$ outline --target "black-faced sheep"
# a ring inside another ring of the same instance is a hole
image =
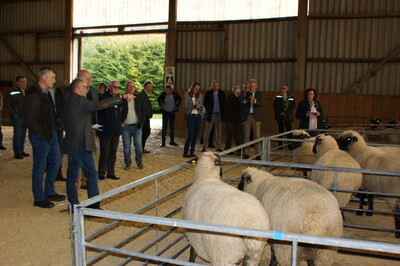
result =
[[[358,133],[354,131],[344,131],[338,139],[339,148],[350,154],[353,158],[355,158],[363,169],[393,171],[400,172],[400,162],[397,156],[394,156],[395,153],[389,152],[376,147],[372,147],[367,145],[363,137]],[[362,185],[366,190],[376,192],[400,195],[400,176],[375,175],[369,174],[364,174]],[[388,198],[384,198],[394,212],[400,212],[399,202],[398,198]],[[395,221],[396,229],[400,231],[400,215],[394,215]],[[396,232],[396,237],[400,237],[400,233]],[[374,209],[371,205],[369,209]]]
[[[397,129],[392,127],[386,127],[382,125],[382,121],[378,118],[374,118],[369,121],[376,126],[372,126],[372,130],[375,131],[385,131],[388,133],[386,134],[379,134],[378,139],[383,142],[385,143],[394,144],[400,144],[400,130]]]
[[[265,230],[269,230],[269,219],[264,209],[256,198],[246,193],[242,192],[220,180],[220,167],[214,164],[219,158],[211,152],[205,152],[198,161],[195,171],[195,175],[194,182],[185,195],[184,203],[182,209],[183,219],[197,222],[249,228]],[[267,240],[249,237],[233,236],[194,231],[188,231],[186,234],[190,244],[200,258],[214,265],[236,265],[243,262],[249,265],[259,265]]]
[[[314,155],[312,151],[313,146],[314,142],[290,142],[289,145],[289,149],[295,154],[297,154],[292,157],[294,157],[294,161],[295,163],[304,164],[310,164],[312,165],[316,163],[317,157],[315,156],[311,156],[309,155]],[[302,130],[294,130],[292,134],[292,138],[295,139],[311,140],[311,141],[315,140],[315,137],[310,137],[310,136],[306,131]],[[307,177],[307,169],[303,169],[303,175]]]
[[[250,167],[243,171],[240,184],[238,188],[256,197],[261,203],[267,212],[270,220],[270,230],[322,236],[341,237],[343,228],[342,218],[337,201],[329,191],[313,182],[302,178],[286,178],[274,176],[264,171]],[[331,265],[334,259],[336,253],[336,249],[320,249],[312,247],[298,247],[298,261],[308,261],[309,265]],[[291,265],[291,246],[284,244],[277,244],[273,243],[273,255],[271,262],[276,258],[279,265]]]
[[[359,163],[347,153],[339,149],[337,142],[332,136],[326,135],[318,135],[316,138],[312,151],[318,155],[318,159],[315,165],[336,167],[353,168],[361,168]],[[362,173],[348,172],[336,172],[336,188],[346,190],[357,190],[361,187],[362,181]],[[311,180],[326,188],[334,188],[335,171],[316,170],[312,170]],[[349,203],[352,194],[348,192],[336,192],[336,199],[338,200],[339,206],[344,207]]]

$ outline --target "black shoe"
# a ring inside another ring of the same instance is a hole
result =
[[[107,178],[105,176],[101,175],[99,175],[98,178],[100,180],[104,180]]]
[[[29,154],[28,154],[24,152],[20,154],[25,157],[29,157],[31,155]]]
[[[1,145],[0,148],[0,150],[6,150],[6,147],[5,147]]]
[[[87,191],[87,185],[81,185],[80,189],[81,188],[82,189],[86,189]]]
[[[22,159],[25,157],[23,155],[19,154],[13,156],[15,157],[13,158],[18,159]]]
[[[173,141],[172,141],[168,144],[174,146],[180,146],[178,144]]]
[[[162,147],[165,147],[166,146],[165,142],[162,143],[158,146]]]
[[[143,148],[143,153],[149,153],[151,152]]]
[[[120,177],[113,175],[111,176],[107,176],[107,179],[112,179],[116,180],[120,179]]]
[[[243,159],[249,159],[249,155],[245,154],[243,155]]]
[[[183,157],[187,158],[191,158],[192,157],[188,154],[183,154]]]
[[[51,208],[55,206],[55,204],[51,202],[46,199],[45,199],[41,201],[34,202],[34,206],[37,206],[41,208]]]
[[[216,148],[216,146],[212,144],[208,145],[208,148]]]
[[[63,201],[67,198],[66,197],[65,195],[61,195],[57,193],[54,193],[56,194],[46,196],[46,198],[45,196],[46,200],[51,201]]]
[[[192,157],[197,158],[197,157],[194,153],[190,153],[189,156]]]

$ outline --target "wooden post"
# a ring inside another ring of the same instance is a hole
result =
[[[83,66],[83,51],[82,42],[82,38],[78,38],[78,42],[77,46],[78,52],[78,59],[77,57],[78,63],[77,61],[78,65],[78,71],[81,70],[82,70]]]
[[[67,87],[70,83],[72,74],[72,46],[73,48],[72,42],[72,38],[73,16],[73,0],[65,0],[65,32],[64,53],[64,76],[63,85]]]
[[[19,54],[8,41],[5,37],[0,35],[0,39],[13,56],[14,56],[19,63],[27,72],[29,76],[32,80],[37,81],[38,79],[38,78],[35,73],[34,73],[23,59]]]
[[[386,57],[376,66],[369,71],[344,93],[353,93],[370,79],[379,71],[384,67],[384,65],[391,61],[393,59],[397,57],[400,53],[400,47],[399,47],[393,51]]]
[[[295,89],[300,92],[304,91],[305,87],[306,69],[307,47],[307,33],[308,21],[307,16],[308,0],[298,0],[298,12],[297,27],[296,50],[296,55],[295,78]]]
[[[177,1],[179,0],[169,0],[169,12],[168,29],[166,37],[166,48],[165,67],[171,67],[175,68],[176,66],[177,41]],[[164,75],[165,77],[165,72]],[[175,78],[176,80],[176,75]]]

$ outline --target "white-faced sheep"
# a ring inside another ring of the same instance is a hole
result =
[[[246,193],[242,192],[220,180],[220,166],[216,166],[215,163],[219,158],[211,152],[205,152],[198,161],[195,171],[195,175],[194,182],[185,195],[184,203],[182,209],[182,213],[183,219],[197,222],[249,228],[265,230],[269,230],[269,219],[264,209],[256,198]],[[267,240],[260,238],[246,237],[208,233],[206,232],[188,231],[186,234],[190,244],[200,258],[214,265],[236,265],[242,262],[248,265],[259,265]],[[191,255],[191,262],[194,258]]]
[[[397,156],[394,156],[394,153],[386,151],[376,147],[372,147],[367,145],[363,137],[358,133],[354,131],[344,131],[338,139],[339,148],[350,154],[353,158],[355,158],[363,169],[391,171],[400,172],[400,162]],[[400,176],[375,175],[369,174],[364,174],[362,185],[366,190],[376,192],[400,195]],[[394,198],[386,197],[385,199],[394,212],[400,212],[399,202],[398,198]],[[394,215],[396,229],[400,231],[400,215]],[[400,233],[396,231],[396,237],[400,237]],[[369,209],[373,209],[373,206],[369,206]],[[372,200],[370,202],[372,205]]]
[[[315,165],[336,167],[355,168],[359,169],[361,168],[359,163],[347,153],[339,149],[337,142],[332,136],[326,135],[318,135],[316,138],[312,151],[318,155],[318,159]],[[357,190],[361,187],[362,181],[362,173],[336,171],[336,188],[346,190]],[[335,171],[317,170],[312,170],[311,180],[326,188],[333,188],[335,184]],[[340,207],[345,207],[349,202],[352,194],[348,192],[336,192],[336,198],[338,201]]]
[[[337,237],[341,237],[343,228],[343,221],[337,201],[329,191],[314,182],[301,178],[286,178],[275,176],[255,168],[249,167],[243,171],[240,184],[238,188],[256,197],[261,203],[267,212],[270,220],[270,229],[276,231],[280,231],[321,236]],[[331,265],[334,259],[336,253],[336,249],[320,249],[312,247],[298,247],[298,261],[306,261],[311,265]],[[291,246],[284,244],[273,244],[273,256],[270,263],[274,262],[275,256],[279,265],[291,265]]]
[[[294,157],[294,161],[295,163],[304,164],[310,164],[312,165],[316,163],[317,157],[312,155],[314,155],[312,151],[313,146],[314,142],[290,142],[289,144],[289,148],[295,154]],[[295,139],[300,139],[314,141],[316,137],[310,137],[310,136],[306,131],[302,130],[294,130],[292,134],[292,138]],[[307,177],[307,169],[303,169],[303,175]]]

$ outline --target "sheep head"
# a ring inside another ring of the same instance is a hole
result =
[[[331,136],[329,135],[321,134],[316,137],[313,147],[313,152],[314,154],[318,154],[320,156],[331,150],[337,150],[339,149],[337,141]]]
[[[309,139],[310,137],[310,136],[306,131],[302,130],[294,130],[292,134],[292,138],[295,139]],[[288,147],[289,147],[290,150],[293,150],[301,146],[302,144],[302,142],[290,142]]]
[[[195,180],[200,179],[205,179],[209,178],[214,179],[219,179],[222,174],[222,170],[221,165],[222,165],[221,158],[219,155],[212,152],[204,152],[198,161],[195,170]]]
[[[246,192],[253,195],[255,194],[258,187],[261,182],[272,175],[266,172],[253,167],[248,167],[243,171],[241,176],[241,180],[238,186],[238,189]]]
[[[378,126],[382,124],[382,120],[378,118],[374,118],[370,120],[370,123],[376,126],[371,126],[372,129],[376,129]]]
[[[338,144],[340,149],[345,151],[349,151],[349,152],[360,147],[362,147],[367,146],[364,139],[359,133],[355,131],[349,130],[350,131],[346,131],[339,135],[339,139],[338,137],[337,142]]]

